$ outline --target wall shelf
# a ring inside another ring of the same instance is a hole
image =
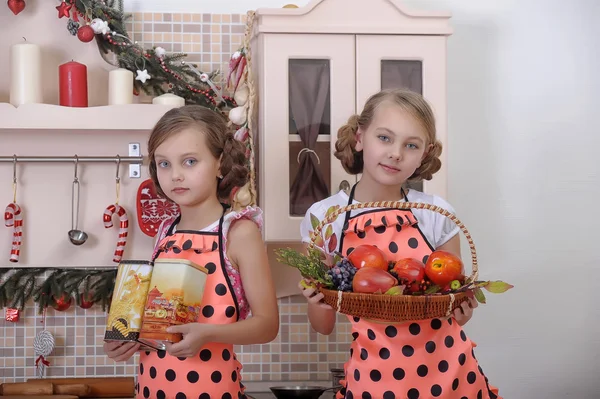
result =
[[[105,130],[119,130],[150,131],[163,114],[174,107],[170,105],[140,104],[134,104],[88,107],[84,108],[77,108],[48,104],[26,104],[16,107],[9,103],[0,103],[0,131],[29,130],[87,130],[92,131]]]

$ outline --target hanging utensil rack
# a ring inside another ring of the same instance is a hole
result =
[[[140,165],[143,164],[144,158],[141,154],[139,143],[129,143],[129,156],[122,156],[118,155],[112,156],[80,156],[76,155],[70,156],[24,156],[20,155],[0,156],[0,162],[24,163],[35,162],[64,162],[95,163],[129,163],[129,178],[139,178],[141,175]]]
[[[75,162],[76,158],[80,162],[110,162],[115,163],[120,160],[123,163],[143,163],[143,156],[0,156],[0,162],[71,162]]]

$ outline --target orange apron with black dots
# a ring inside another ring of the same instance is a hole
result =
[[[427,398],[470,399],[498,399],[498,390],[490,386],[474,355],[473,344],[453,318],[421,320],[412,322],[392,323],[363,320],[349,316],[354,340],[351,345],[350,358],[344,366],[345,378],[340,382],[343,386],[336,398],[354,399],[423,399]],[[339,250],[345,257],[358,246],[364,244],[375,245],[384,252],[391,262],[404,258],[414,258],[426,262],[433,249],[420,230],[414,214],[410,210],[378,209],[373,211],[366,211],[351,217],[347,211]],[[353,187],[348,204],[352,204],[354,195]]]
[[[141,353],[137,385],[137,398],[176,399],[233,399],[244,398],[244,388],[241,382],[240,373],[242,366],[233,351],[233,344],[208,343],[200,349],[199,353],[192,357],[173,357],[165,351]],[[209,270],[203,296],[201,312],[197,322],[212,324],[227,324],[236,322],[238,318],[237,302],[226,272],[222,242],[222,231],[223,217],[220,218],[218,232],[178,231],[173,234],[171,226],[165,238],[159,244],[156,258],[179,259],[187,259]],[[178,217],[172,226],[180,222]]]

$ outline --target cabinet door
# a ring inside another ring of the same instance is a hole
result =
[[[338,191],[342,182],[354,183],[356,177],[347,174],[334,156],[337,131],[355,111],[355,40],[353,35],[322,35],[264,34],[260,75],[259,146],[259,203],[265,213],[265,239],[269,241],[298,241],[300,237],[299,225],[307,210],[312,204],[325,198]]]
[[[369,97],[380,90],[390,88],[406,88],[424,95],[432,107],[435,114],[438,140],[442,143],[443,149],[441,157],[442,169],[434,175],[433,180],[411,185],[415,189],[446,197],[447,193],[447,123],[446,78],[447,69],[446,60],[446,36],[411,36],[357,35],[356,40],[356,48],[357,56],[356,60],[357,86],[356,109],[360,112]]]

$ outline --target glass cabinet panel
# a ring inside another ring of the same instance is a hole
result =
[[[401,88],[410,90],[423,95],[423,64],[421,60],[381,60],[381,89],[388,89]],[[409,182],[407,186],[419,191],[423,191],[423,182]]]
[[[331,191],[331,139],[331,104],[330,61],[326,59],[290,59],[288,67],[289,119],[289,215],[294,216],[303,216],[311,205],[329,196]]]

